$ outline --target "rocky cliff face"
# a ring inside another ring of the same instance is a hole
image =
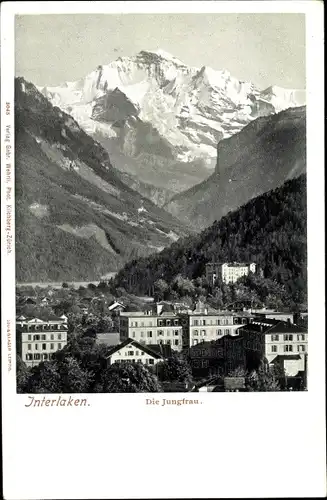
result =
[[[219,142],[217,150],[217,162],[214,174],[203,182],[176,196],[164,207],[186,223],[199,230],[217,220],[228,212],[237,208],[252,198],[281,185],[287,180],[298,176],[306,171],[306,111],[304,106],[290,109],[268,117],[260,117],[246,126],[241,132]]]

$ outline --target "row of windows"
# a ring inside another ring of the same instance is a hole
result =
[[[181,333],[178,330],[170,331],[165,332],[161,330],[160,332],[160,329],[157,333],[158,336],[163,336],[166,334],[169,338],[170,334],[177,336]],[[149,332],[140,332],[140,337],[145,337],[145,333],[148,338],[152,338],[153,336],[153,332],[151,331],[147,331]],[[136,337],[136,333],[134,330],[132,333],[132,338],[134,338]]]
[[[35,341],[46,340],[46,335],[42,334],[43,335],[27,335],[28,341]],[[60,340],[62,339],[62,334],[60,333],[57,335],[57,339]],[[55,340],[55,335],[53,334],[51,334],[50,337],[51,340]]]
[[[205,336],[209,333],[210,333],[209,331],[203,330],[197,331],[199,330],[194,330],[193,333],[194,336]],[[221,335],[226,334],[230,334],[230,329],[219,329],[215,331],[217,332],[211,332],[213,334]]]
[[[291,334],[284,334],[283,336],[283,340],[286,341],[291,341],[295,340],[295,335]],[[305,341],[305,334],[298,334],[297,337],[297,341]],[[274,341],[279,341],[280,339],[280,335],[276,334],[278,335],[271,335],[271,340]]]
[[[168,319],[164,320],[158,320],[158,326],[178,326],[179,324],[179,320],[177,319],[171,320]],[[144,321],[140,322],[136,321],[132,321],[131,323],[131,327],[149,327],[156,326],[156,322],[149,321],[147,325],[145,325]]]
[[[43,344],[28,344],[28,350],[32,350],[32,346],[34,346],[34,350],[39,350],[39,347],[41,347],[40,351],[41,350],[47,350],[47,344],[45,343],[41,343]],[[54,350],[55,349],[55,345],[56,344],[52,343],[50,345],[50,350]],[[60,343],[58,343],[57,346],[57,350],[59,350],[62,348],[62,344]]]
[[[284,352],[293,352],[293,345],[286,345],[282,347],[284,348]],[[305,352],[306,350],[306,346],[304,345],[297,345],[297,351],[300,352]],[[271,352],[278,352],[278,346],[274,345],[272,345],[271,348]]]
[[[27,361],[38,360],[45,360],[50,359],[53,357],[53,353],[48,353],[50,354],[45,353],[41,354],[37,353],[33,354],[29,353],[26,354],[26,359]]]
[[[59,325],[55,324],[57,325],[22,325],[23,330],[26,331],[50,331],[62,329],[62,325]]]
[[[233,319],[220,319],[212,320],[214,319],[208,320],[202,320],[194,319],[191,324],[191,326],[199,326],[226,325],[233,324]]]
[[[121,360],[119,359],[114,362],[116,363],[123,363],[127,361],[129,362],[136,363],[142,363],[142,361],[141,359],[137,360],[133,359],[129,360]],[[149,358],[145,359],[145,363],[148,364],[152,365],[154,364],[154,360],[152,359],[147,359]]]

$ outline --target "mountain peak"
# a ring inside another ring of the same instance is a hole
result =
[[[153,55],[162,59],[173,62],[179,64],[184,65],[184,63],[179,59],[174,56],[170,53],[164,50],[159,48],[160,49],[152,50],[143,50],[139,52],[137,56],[141,57],[148,56],[153,56]]]

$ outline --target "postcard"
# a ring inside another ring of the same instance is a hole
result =
[[[5,2],[1,11],[1,92],[2,358],[4,493],[5,500],[127,498],[245,498],[324,497],[326,490],[325,438],[324,131],[323,3],[307,1],[223,2],[131,1],[123,2]]]

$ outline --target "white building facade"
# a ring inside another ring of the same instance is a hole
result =
[[[55,352],[62,349],[67,343],[68,319],[64,315],[59,318],[53,319],[46,321],[36,318],[29,319],[23,316],[16,319],[17,340],[20,346],[20,354],[23,361],[27,366],[32,367],[37,365],[43,361],[51,360]]]

